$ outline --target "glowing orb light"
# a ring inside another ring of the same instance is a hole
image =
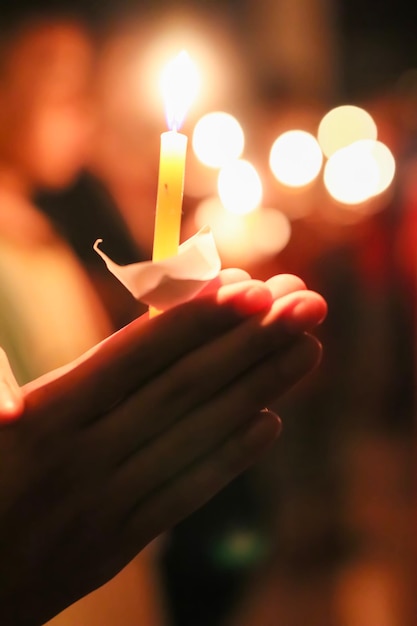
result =
[[[386,190],[392,182],[395,172],[395,160],[388,147],[379,141],[361,140],[341,149],[332,155],[325,166],[324,177],[324,183],[330,195],[340,203],[353,205],[362,203]]]
[[[331,110],[324,116],[319,125],[317,137],[322,150],[326,157],[330,158],[335,152],[357,141],[365,139],[376,140],[377,136],[377,127],[375,122],[370,114],[362,108],[352,105],[342,105]]]
[[[194,129],[192,139],[192,144],[194,152],[199,161],[205,165],[212,168],[220,168],[227,164],[229,161],[238,159],[242,155],[245,141],[243,131],[238,121],[230,114],[223,112],[213,112],[205,115],[197,122]]]
[[[363,150],[368,150],[370,158],[374,159],[377,164],[379,175],[379,179],[374,191],[374,196],[383,193],[391,184],[394,178],[396,170],[396,164],[394,156],[388,147],[383,143],[379,141],[364,140],[358,143],[362,145]]]
[[[223,260],[232,264],[239,263],[245,265],[273,256],[283,250],[289,242],[291,235],[291,225],[289,220],[283,213],[273,208],[261,208],[247,215],[239,215],[228,212],[216,196],[202,201],[197,208],[195,215],[195,221],[197,229],[207,224],[211,227],[220,254]]]
[[[306,131],[300,130],[292,130],[284,133],[276,139],[271,149],[269,160],[270,167],[276,179],[284,185],[292,187],[302,187],[313,181],[318,175],[321,169],[323,161],[323,155],[320,147],[315,137]]]
[[[245,214],[251,212],[261,204],[263,193],[262,183],[256,170],[252,164],[247,161],[242,159],[238,159],[227,164],[220,170],[218,178],[218,192],[221,200],[225,208],[232,213],[241,214]]]
[[[254,251],[262,258],[271,256],[276,254],[283,250],[289,242],[291,235],[291,224],[289,218],[282,212],[274,208],[264,208],[253,214],[256,219],[255,223],[252,227],[252,234]]]

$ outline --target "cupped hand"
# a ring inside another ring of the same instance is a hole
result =
[[[258,458],[279,433],[280,423],[276,416],[262,408],[288,390],[319,363],[320,345],[308,332],[325,317],[326,303],[294,276],[276,277],[264,284],[241,275],[241,282],[228,284],[152,319],[134,321],[73,364],[24,387],[25,410],[21,419],[0,428],[0,624],[18,626],[40,624],[115,575],[154,537],[196,509]]]

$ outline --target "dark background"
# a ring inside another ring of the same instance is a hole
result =
[[[417,65],[417,52],[416,35],[417,9],[414,3],[404,0],[385,0],[377,2],[373,0],[329,0],[329,4],[337,17],[341,64],[341,97],[363,97],[390,86],[403,71]],[[56,10],[59,6],[65,11],[81,12],[94,25],[99,26],[105,24],[107,20],[131,10],[160,6],[179,6],[185,3],[172,0],[120,0],[116,2],[109,0],[76,0],[72,2],[65,0],[39,0],[35,3],[28,0],[21,0],[12,3],[2,0],[0,6],[2,23],[24,11]],[[248,4],[246,0],[195,0],[187,4],[208,8],[221,7],[229,11],[237,23],[244,26],[243,16]]]

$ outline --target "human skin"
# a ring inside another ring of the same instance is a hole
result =
[[[275,277],[264,284],[241,275],[239,283],[224,285],[152,319],[139,318],[70,365],[25,386],[14,418],[6,420],[0,430],[0,623],[5,626],[35,626],[43,623],[78,599],[112,578],[151,540],[202,505],[232,479],[251,465],[279,434],[281,421],[264,407],[290,389],[319,363],[321,347],[309,333],[326,315],[326,305],[320,295],[307,290],[300,279],[290,276]]]

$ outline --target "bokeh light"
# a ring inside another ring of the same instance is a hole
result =
[[[276,254],[280,252],[286,247],[290,240],[291,236],[291,224],[289,218],[282,212],[274,208],[266,208],[262,207],[260,210],[253,213],[254,219],[252,226],[252,245],[256,254],[262,258],[268,257]]]
[[[263,189],[261,180],[254,166],[246,160],[238,159],[227,164],[220,170],[218,178],[218,192],[221,200],[225,208],[232,213],[239,214],[245,214],[250,212],[257,208],[262,202]]]
[[[317,137],[322,150],[326,157],[330,158],[335,152],[359,140],[365,139],[376,140],[378,132],[376,124],[371,115],[363,108],[352,105],[342,105],[331,110],[323,117],[319,125]]]
[[[212,197],[202,201],[197,207],[195,215],[195,224],[198,229],[207,224],[211,227],[222,262],[228,265],[237,263],[242,266],[270,258],[284,249],[290,240],[291,234],[291,225],[289,219],[282,213],[274,208],[260,208],[250,214],[240,215],[228,212],[224,207],[218,197]]]
[[[361,140],[341,149],[332,155],[326,164],[324,174],[324,183],[330,195],[339,202],[349,205],[353,205],[362,203],[386,190],[392,182],[395,172],[395,160],[388,147],[379,141]]]
[[[391,184],[394,178],[396,170],[396,164],[394,156],[388,147],[383,142],[379,141],[364,140],[359,142],[363,150],[368,150],[370,157],[374,159],[377,164],[379,173],[379,178],[373,195],[377,195],[383,193]]]
[[[320,147],[316,139],[312,134],[302,130],[290,130],[279,136],[275,141],[271,149],[269,160],[270,167],[276,179],[284,185],[292,187],[302,187],[313,181],[318,175],[321,169],[323,161],[323,155]]]
[[[189,56],[187,52],[183,50],[165,66],[161,74],[160,82],[160,86],[165,106],[167,122],[169,129],[178,130],[183,123],[186,115],[198,92],[200,83],[200,78],[198,70],[196,66]]]
[[[209,113],[203,116],[196,124],[193,133],[192,140],[192,144],[194,152],[199,161],[205,165],[212,168],[220,168],[227,164],[229,161],[238,159],[243,153],[245,140],[243,131],[241,126],[235,117],[225,112],[218,111]]]

